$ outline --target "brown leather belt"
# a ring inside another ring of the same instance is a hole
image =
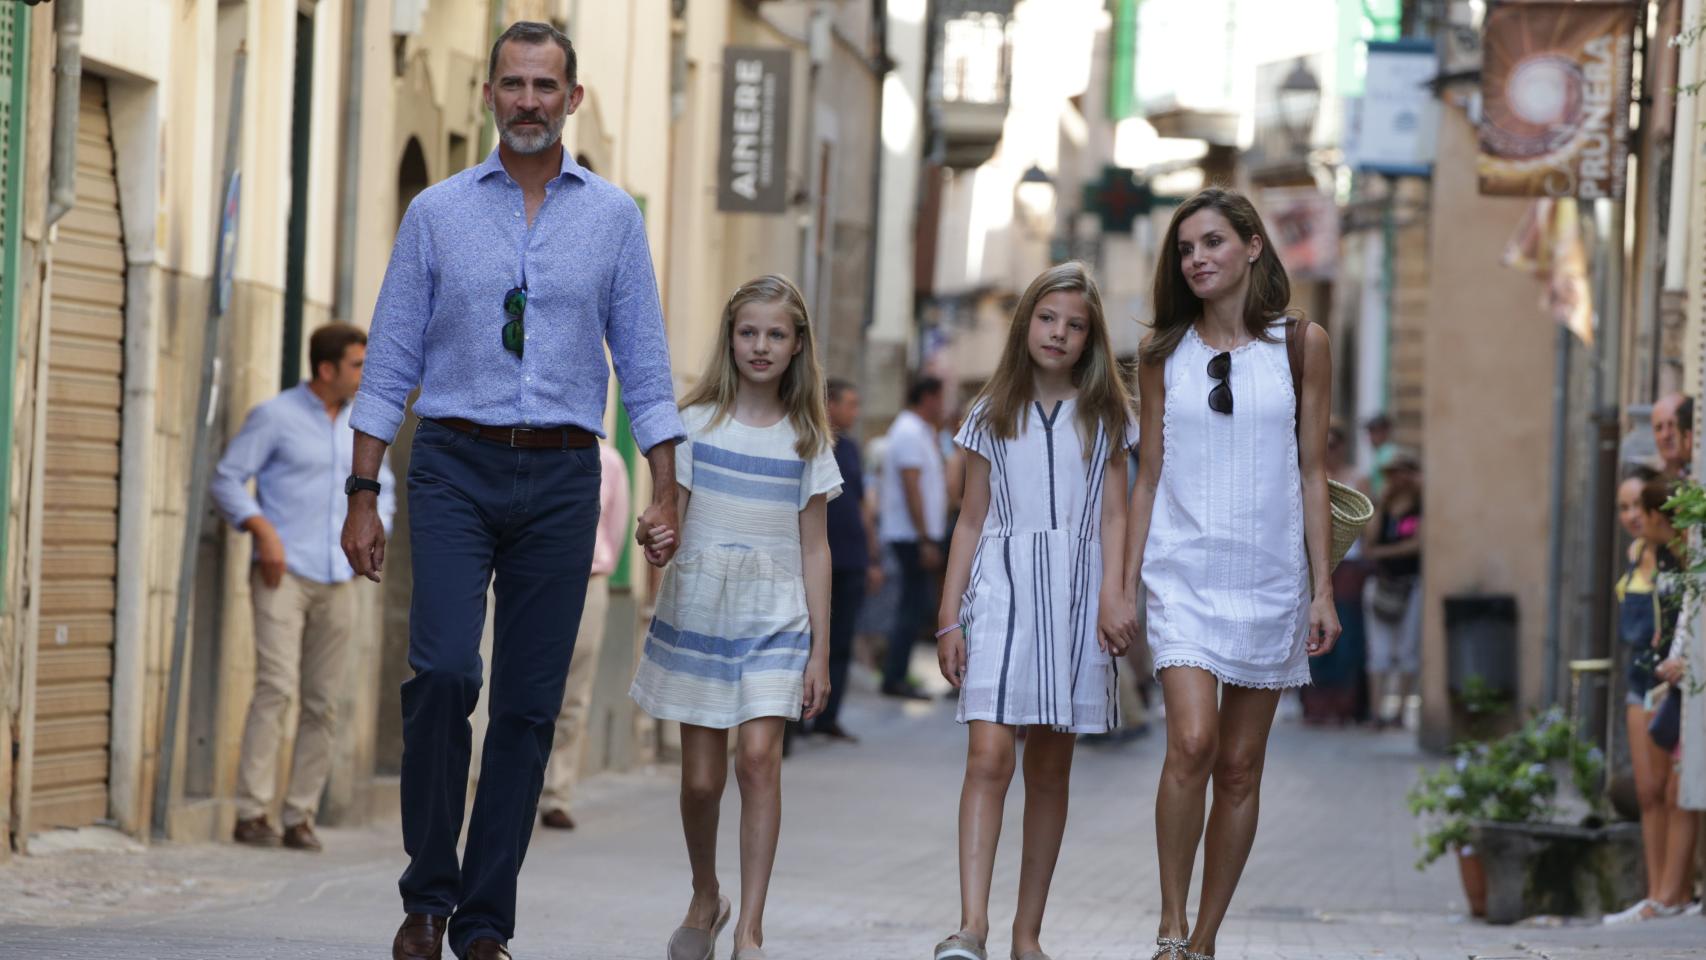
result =
[[[596,446],[597,435],[578,427],[568,426],[543,428],[487,426],[459,418],[430,418],[434,422],[458,432],[469,434],[486,441],[515,448],[538,449],[575,449]]]

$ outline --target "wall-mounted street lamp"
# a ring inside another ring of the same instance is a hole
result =
[[[1032,228],[1046,232],[1050,225],[1049,220],[1054,211],[1056,192],[1055,182],[1049,174],[1034,163],[1022,174],[1015,188],[1015,197],[1022,219]]]
[[[1299,58],[1280,85],[1277,97],[1281,123],[1292,148],[1297,154],[1306,156],[1313,146],[1312,141],[1321,103],[1322,91],[1320,83],[1303,58]]]

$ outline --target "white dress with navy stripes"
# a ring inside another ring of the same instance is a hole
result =
[[[709,405],[682,411],[688,439],[676,448],[677,482],[691,492],[680,534],[680,548],[663,575],[643,653],[630,693],[640,707],[656,718],[715,728],[729,728],[762,716],[799,717],[811,635],[800,549],[799,514],[814,495],[838,496],[842,480],[830,446],[807,463],[794,452],[796,434],[786,419],[768,428],[749,427],[729,417],[712,426]]]
[[[985,404],[980,402],[969,414],[954,442],[990,463],[990,502],[961,610],[967,645],[967,662],[957,716],[960,723],[981,720],[1013,725],[1041,724],[1076,733],[1108,733],[1120,725],[1115,661],[1097,645],[1098,602],[1103,568],[1101,533],[1103,480],[1112,449],[1104,431],[1098,426],[1088,460],[1077,424],[1075,401],[1068,399],[1048,412],[1037,402],[1028,407],[1022,430],[1014,439],[999,440],[984,420]],[[1118,441],[1129,446],[1134,433]]]

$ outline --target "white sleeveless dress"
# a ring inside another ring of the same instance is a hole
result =
[[[1306,643],[1309,597],[1296,426],[1296,404],[1282,322],[1269,327],[1277,342],[1254,341],[1232,352],[1231,377],[1235,411],[1229,416],[1211,411],[1206,398],[1217,382],[1207,375],[1207,365],[1218,354],[1191,329],[1165,364],[1162,468],[1141,572],[1147,592],[1148,633],[1155,671],[1180,665],[1205,669],[1227,684],[1273,690],[1304,685],[1310,680]]]

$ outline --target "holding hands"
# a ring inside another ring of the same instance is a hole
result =
[[[668,503],[655,501],[637,519],[635,541],[643,550],[647,562],[658,568],[666,566],[675,553],[679,543],[677,528],[678,522],[676,505],[672,502]]]

